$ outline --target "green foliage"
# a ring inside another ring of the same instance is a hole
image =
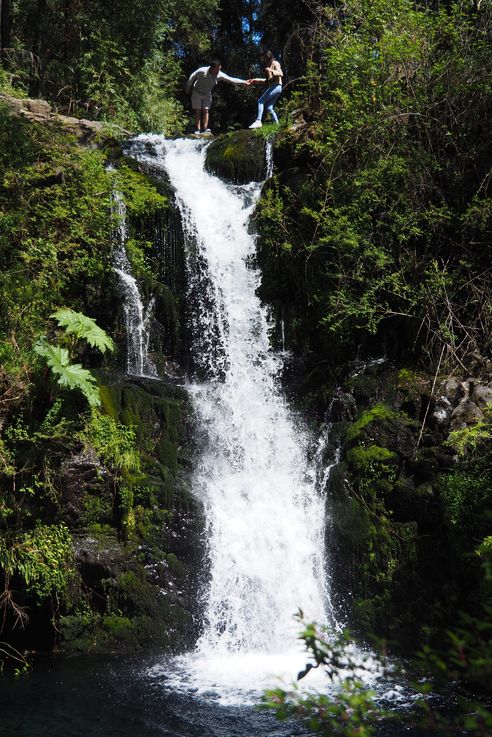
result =
[[[93,410],[81,437],[81,439],[89,443],[96,451],[105,463],[122,474],[140,471],[140,460],[136,445],[135,432],[134,428],[120,423],[110,416]]]
[[[451,432],[446,442],[449,446],[455,450],[459,457],[464,457],[475,452],[486,445],[492,438],[492,424],[489,422],[480,422],[475,425]]]
[[[122,527],[127,535],[136,526],[133,513],[134,486],[142,480],[143,476],[141,472],[140,457],[136,442],[135,431],[133,427],[119,423],[112,417],[93,410],[89,420],[80,437],[86,443],[94,448],[105,464],[113,473],[117,482],[118,504]]]
[[[488,535],[490,536],[485,537],[477,549],[477,554],[484,557],[488,558],[492,558],[492,535]]]
[[[52,594],[63,595],[75,574],[74,567],[72,540],[67,527],[62,524],[58,525],[39,525],[32,530],[10,539],[2,539],[0,543],[0,566],[4,572],[5,582],[5,589],[2,603],[4,607],[8,601],[6,594],[9,590],[10,582],[14,575],[19,575],[27,592],[36,603],[40,604]]]
[[[47,364],[55,376],[60,386],[81,391],[89,403],[91,407],[99,406],[101,401],[95,378],[91,373],[80,364],[71,363],[69,350],[61,346],[50,344],[41,339],[34,347],[34,351],[46,360]],[[63,337],[68,343],[73,355],[79,340],[83,340],[103,353],[107,350],[114,351],[114,344],[111,338],[96,323],[93,319],[67,308],[63,308],[58,310],[51,315],[65,331]]]
[[[301,612],[298,618],[304,626],[300,636],[309,654],[310,660],[303,671],[298,674],[298,680],[302,679],[314,668],[322,668],[327,677],[329,693],[304,693],[295,686],[289,691],[279,688],[266,692],[261,703],[262,708],[273,709],[278,719],[299,718],[310,731],[329,737],[348,735],[352,737],[360,736],[369,737],[375,733],[376,725],[381,719],[383,713],[376,705],[374,692],[365,686],[362,679],[364,672],[370,672],[377,667],[383,673],[384,667],[380,661],[376,666],[370,655],[360,652],[356,654],[350,642],[350,635],[347,631],[339,635],[335,635],[313,623],[305,624]]]
[[[386,493],[392,490],[397,473],[398,456],[386,448],[373,444],[368,446],[359,445],[347,451],[347,462],[357,477],[357,487],[365,497],[377,493]]]
[[[488,507],[490,493],[489,480],[483,477],[481,484],[474,474],[457,471],[441,476],[439,487],[440,495],[443,502],[446,518],[451,525],[463,525],[467,528],[475,529],[477,525],[481,526],[480,521],[483,517],[484,509]]]
[[[59,326],[64,328],[67,335],[72,335],[79,340],[84,340],[90,345],[103,353],[114,350],[114,344],[111,338],[96,323],[93,319],[81,313],[73,311],[69,308],[61,308],[49,316],[55,319]]]
[[[108,217],[112,181],[105,170],[104,155],[99,151],[82,150],[64,131],[55,128],[47,129],[12,117],[0,107],[0,261],[0,300],[4,306],[0,318],[0,356],[6,375],[5,380],[15,394],[15,385],[26,387],[29,380],[33,346],[45,332],[49,317],[58,306],[68,304],[84,313],[86,296],[91,294],[94,280],[103,280],[110,272],[110,221]],[[98,308],[93,300],[91,309]]]
[[[124,617],[120,614],[108,614],[103,619],[103,627],[112,635],[117,638],[123,638],[133,630],[133,623],[128,617]]]
[[[128,164],[121,162],[117,168],[110,170],[109,174],[113,183],[115,188],[122,193],[127,208],[129,213],[134,216],[148,215],[166,206],[168,201],[164,195],[159,193],[153,184],[139,172],[133,170]]]
[[[262,294],[269,302],[279,301],[300,324],[293,335],[298,347],[321,348],[329,354],[367,339],[367,333],[379,335],[393,327],[400,343],[423,345],[435,365],[444,347],[446,359],[466,361],[469,351],[486,349],[490,333],[490,265],[486,244],[490,241],[489,168],[491,152],[487,131],[490,127],[492,53],[487,40],[490,24],[490,3],[482,3],[474,9],[460,1],[438,11],[403,0],[351,0],[339,7],[316,2],[309,5],[313,14],[311,56],[304,76],[286,102],[297,129],[284,135],[281,142],[294,164],[259,204],[260,258],[265,273]]]
[[[0,81],[0,85],[10,90],[10,84],[27,89],[32,96],[43,96],[56,102],[58,110],[80,117],[94,117],[131,130],[150,130],[170,135],[183,129],[183,106],[177,98],[181,86],[183,53],[202,53],[209,49],[213,20],[217,4],[216,0],[192,0],[185,5],[173,0],[126,0],[122,3],[81,1],[67,4],[61,0],[39,3],[35,0],[13,0],[9,5],[11,12],[11,37],[9,53],[2,56],[4,70]]]
[[[13,85],[13,75],[8,73],[4,68],[0,67],[0,92],[14,97],[21,98],[26,98],[26,90],[21,87]]]
[[[35,352],[39,355],[45,358],[47,364],[53,373],[57,378],[57,382],[60,386],[75,390],[80,390],[91,406],[99,406],[101,402],[96,384],[96,379],[88,370],[83,368],[81,364],[75,364],[71,363],[67,349],[44,342],[38,342],[34,348]]]
[[[415,730],[432,729],[439,733],[447,733],[450,726],[455,730],[480,737],[487,737],[492,723],[492,714],[486,704],[461,697],[458,704],[460,710],[453,714],[442,712],[438,700],[430,700],[429,695],[448,694],[448,682],[459,674],[469,681],[490,685],[491,612],[488,608],[481,619],[463,619],[458,627],[449,633],[449,645],[444,655],[427,646],[421,649],[417,658],[402,673],[396,663],[388,664],[384,655],[385,643],[378,643],[379,651],[367,653],[357,648],[348,630],[338,636],[314,623],[305,624],[301,614],[298,618],[304,626],[300,636],[309,655],[309,663],[297,676],[298,680],[305,678],[313,668],[322,668],[327,676],[327,685],[323,693],[304,692],[295,685],[289,691],[279,688],[264,693],[260,707],[273,710],[279,719],[294,718],[301,720],[310,731],[329,737],[337,735],[370,736],[382,727],[389,727],[397,718],[401,729]],[[364,674],[374,674],[387,679],[408,681],[409,671],[414,677],[413,687],[416,695],[421,694],[421,698],[415,700],[414,707],[398,713],[382,709],[377,703],[376,694],[363,683]],[[475,680],[478,672],[481,679]]]

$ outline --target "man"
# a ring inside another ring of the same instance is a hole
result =
[[[191,74],[186,85],[186,90],[187,94],[191,94],[191,105],[194,113],[196,126],[195,134],[208,133],[212,133],[208,126],[209,122],[209,112],[212,101],[212,90],[218,82],[223,81],[235,84],[249,85],[249,81],[231,77],[221,71],[221,61],[215,60],[208,66],[200,67]]]

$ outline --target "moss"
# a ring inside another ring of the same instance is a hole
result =
[[[140,495],[139,505],[159,506],[171,509],[177,498],[177,479],[180,470],[181,450],[184,432],[183,416],[185,409],[185,399],[183,393],[172,387],[152,384],[143,387],[126,381],[120,384],[106,385],[102,394],[103,406],[120,422],[134,429],[137,448],[140,460],[140,473],[126,472],[123,479],[127,487],[135,493],[136,489],[147,487],[145,498]],[[138,524],[142,531],[142,518]]]
[[[185,567],[182,562],[178,559],[176,555],[172,553],[170,553],[166,556],[166,560],[169,566],[170,571],[175,575],[179,577],[183,577],[185,575],[186,571]]]
[[[60,636],[60,646],[63,651],[74,653],[87,653],[93,650],[96,640],[96,616],[92,613],[77,614],[61,616],[58,624]]]
[[[265,174],[265,146],[264,139],[254,135],[249,131],[242,130],[219,137],[213,141],[207,149],[206,158],[206,169],[226,180],[239,184],[261,180]]]
[[[146,580],[144,571],[139,569],[138,571],[131,570],[120,574],[116,582],[117,592],[118,604],[123,611],[127,613],[142,613],[151,615],[155,615],[159,607],[157,602],[158,590]]]
[[[110,521],[112,517],[112,502],[110,498],[90,495],[86,494],[83,499],[81,504],[82,508],[81,513],[79,516],[79,522],[81,527],[97,524],[101,525]]]
[[[101,404],[104,412],[114,420],[117,420],[118,416],[118,410],[115,404],[113,394],[108,386],[100,385],[99,389],[101,400]]]
[[[347,461],[352,475],[354,486],[365,498],[374,494],[387,494],[393,490],[397,474],[398,456],[386,448],[375,445],[371,445],[367,447],[361,445],[347,450]]]
[[[157,448],[157,451],[159,459],[170,470],[172,474],[176,475],[178,468],[178,450],[175,443],[166,438],[162,438]]]
[[[359,446],[352,448],[347,451],[347,460],[352,467],[357,471],[365,472],[379,470],[389,470],[391,464],[398,463],[398,458],[396,454],[388,449],[377,445],[371,445],[367,447]]]
[[[346,435],[347,441],[352,442],[356,440],[360,436],[363,429],[371,423],[376,421],[393,420],[398,418],[398,413],[383,404],[379,404],[362,413],[360,417],[348,427]]]
[[[367,400],[371,397],[376,395],[380,385],[379,377],[374,375],[360,374],[348,379],[346,383],[347,389],[351,391],[357,400]]]
[[[347,546],[347,550],[351,550],[364,547],[371,534],[370,522],[370,518],[367,510],[362,507],[355,499],[349,497],[344,500],[337,500],[332,507],[333,520],[336,534],[339,539]]]
[[[132,517],[133,525],[132,532],[135,537],[140,540],[151,541],[157,537],[165,521],[168,521],[170,513],[163,509],[161,509],[154,503],[151,508],[145,508],[139,505],[135,506],[132,511]]]

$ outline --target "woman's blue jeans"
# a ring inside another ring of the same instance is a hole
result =
[[[258,104],[257,119],[261,121],[263,116],[264,108],[270,113],[272,118],[275,123],[278,123],[278,118],[274,110],[274,106],[282,91],[282,86],[279,84],[272,87],[268,87],[258,99]]]

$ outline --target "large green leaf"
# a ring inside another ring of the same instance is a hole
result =
[[[35,353],[45,358],[48,365],[57,378],[57,381],[60,386],[78,390],[82,392],[91,406],[99,406],[101,401],[95,378],[88,370],[83,368],[81,364],[71,364],[70,361],[68,351],[64,348],[41,341],[34,346]]]
[[[103,353],[107,350],[114,351],[114,344],[112,340],[103,329],[99,327],[93,319],[81,313],[75,311],[69,308],[60,308],[49,316],[57,320],[59,326],[64,327],[67,334],[74,334],[77,338],[85,340],[93,347],[97,348]]]

